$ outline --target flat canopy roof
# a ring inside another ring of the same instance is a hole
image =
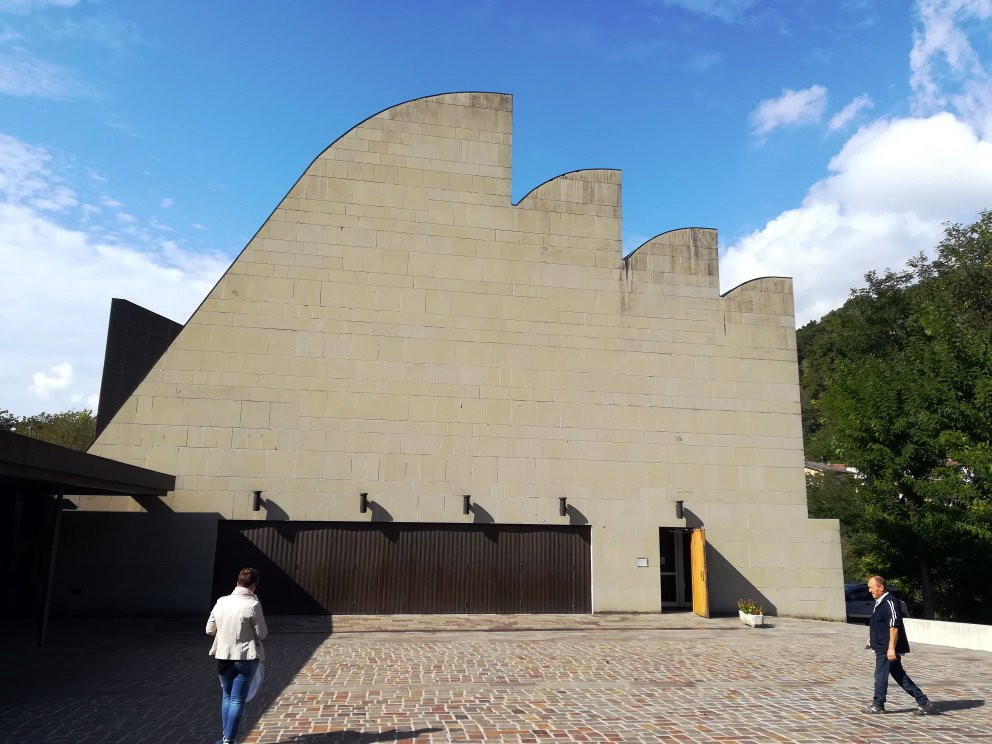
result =
[[[9,494],[120,495],[138,495],[163,496],[175,488],[175,476],[135,466],[5,431],[0,431],[0,493]]]

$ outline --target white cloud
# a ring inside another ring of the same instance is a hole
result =
[[[13,50],[0,55],[0,93],[20,97],[34,97],[58,100],[88,98],[94,97],[95,93],[91,86],[79,80],[71,70],[38,58],[18,47]]]
[[[76,5],[79,0],[0,0],[0,12],[20,14],[26,14],[30,12],[48,7],[72,7]]]
[[[725,291],[750,279],[762,276],[791,276],[794,281],[796,324],[800,326],[843,304],[852,288],[863,285],[863,274],[871,268],[901,267],[906,258],[934,244],[940,233],[940,223],[923,223],[911,213],[875,213],[846,208],[839,204],[804,203],[802,207],[784,212],[761,229],[747,236],[729,248],[721,261],[721,285]]]
[[[33,394],[43,399],[48,399],[53,392],[62,390],[68,387],[72,380],[73,374],[72,365],[67,361],[51,367],[52,375],[48,375],[43,372],[35,372],[32,377],[33,383],[29,390]]]
[[[142,135],[136,128],[117,112],[109,111],[101,111],[98,118],[107,126],[130,137],[138,138]],[[141,172],[146,175],[151,174],[146,169]]]
[[[899,119],[892,121],[879,121],[855,134],[831,161],[828,168],[834,175],[814,185],[810,191],[810,198],[820,203],[840,203],[875,212],[904,211],[908,206],[916,214],[927,220],[940,222],[992,206],[992,142],[980,140],[969,126],[948,112],[925,119]]]
[[[121,51],[136,45],[154,45],[145,39],[137,25],[120,17],[114,12],[101,8],[91,15],[71,14],[64,14],[48,19],[43,25],[48,36],[57,42],[70,41],[79,41],[117,51]]]
[[[720,264],[724,291],[756,276],[779,275],[794,276],[797,325],[816,318],[845,302],[851,288],[863,285],[863,275],[870,269],[901,268],[907,259],[921,250],[931,251],[940,239],[944,221],[967,221],[992,204],[992,142],[981,140],[969,125],[947,112],[929,118],[879,121],[855,134],[829,163],[831,175],[812,185],[799,208],[788,210],[728,248]]]
[[[163,208],[170,208],[174,203],[174,199],[170,197],[165,197],[160,200],[160,206]]]
[[[913,45],[910,55],[910,82],[914,95],[914,110],[919,116],[951,108],[972,125],[985,137],[992,137],[992,75],[983,63],[982,57],[969,40],[969,32],[983,31],[987,40],[988,27],[982,28],[980,22],[992,19],[992,0],[920,0],[918,4],[920,26],[914,33]]]
[[[38,210],[55,211],[78,204],[75,192],[64,185],[59,177],[52,173],[49,166],[52,157],[43,149],[32,146],[0,133],[0,194],[11,203],[20,204],[28,204]]]
[[[53,171],[55,158],[46,150],[0,134],[0,263],[4,270],[0,274],[0,336],[6,349],[17,349],[16,353],[0,355],[0,406],[20,414],[36,413],[37,397],[47,391],[50,408],[68,407],[74,394],[89,398],[99,387],[111,297],[123,297],[180,322],[185,321],[230,263],[227,257],[214,253],[188,251],[180,241],[131,240],[126,231],[143,227],[133,224],[114,229],[114,221],[92,229],[84,218],[95,213],[93,206],[66,207],[54,212],[41,209],[46,201],[58,201],[59,188],[67,188]],[[71,359],[71,375],[35,372],[51,368],[52,359]],[[35,396],[26,393],[30,384]]]
[[[677,7],[727,22],[733,22],[741,20],[750,9],[756,5],[755,0],[660,0],[661,4],[670,7]]]
[[[808,88],[799,90],[785,89],[780,97],[761,101],[751,116],[754,135],[759,138],[780,127],[813,124],[820,121],[825,111],[827,91],[823,86],[813,85]]]
[[[844,128],[852,121],[863,111],[867,109],[872,108],[874,104],[871,98],[867,94],[863,94],[856,97],[838,112],[831,117],[828,124],[828,131],[836,131]]]
[[[992,207],[992,78],[968,36],[987,46],[992,15],[992,0],[918,0],[918,23],[909,65],[915,117],[876,121],[853,135],[829,164],[829,175],[811,186],[799,207],[785,211],[728,248],[721,265],[724,289],[761,275],[794,276],[797,323],[802,324],[844,303],[852,287],[863,286],[863,276],[868,270],[899,269],[918,251],[932,251],[943,235],[943,222],[972,222],[981,210]]]

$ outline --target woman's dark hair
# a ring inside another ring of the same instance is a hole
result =
[[[237,585],[241,587],[250,587],[258,584],[259,576],[258,570],[254,568],[244,568],[239,573],[237,581]]]

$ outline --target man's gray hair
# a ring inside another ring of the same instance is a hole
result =
[[[874,575],[869,577],[869,581],[873,581],[882,588],[886,588],[887,584],[885,578],[880,575]]]

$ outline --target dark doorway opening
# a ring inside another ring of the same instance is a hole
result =
[[[659,531],[660,554],[659,565],[661,596],[661,611],[666,612],[687,612],[692,610],[691,552],[691,531],[684,528],[670,528],[662,527]]]

